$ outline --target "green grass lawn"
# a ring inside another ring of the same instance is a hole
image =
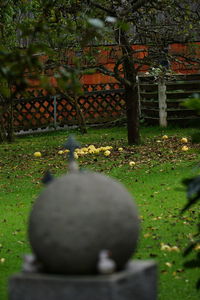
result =
[[[7,288],[8,278],[14,273],[20,270],[23,254],[30,252],[27,236],[27,221],[32,204],[42,188],[41,179],[45,171],[50,169],[56,177],[67,171],[67,154],[58,155],[58,151],[62,149],[67,136],[73,132],[83,146],[92,144],[97,147],[109,145],[113,147],[110,156],[106,157],[102,154],[89,154],[78,158],[80,167],[90,169],[104,173],[123,183],[134,197],[137,204],[141,221],[141,230],[138,248],[132,258],[147,259],[154,259],[158,264],[159,279],[158,292],[160,300],[178,299],[199,299],[200,293],[195,290],[195,284],[199,275],[199,269],[184,269],[182,253],[196,231],[196,226],[199,216],[199,205],[193,207],[182,216],[179,212],[186,202],[185,192],[181,182],[183,178],[194,176],[200,173],[197,165],[200,160],[200,144],[192,144],[190,136],[198,130],[190,128],[183,129],[177,128],[171,128],[163,130],[157,127],[142,128],[142,143],[138,146],[127,146],[126,130],[123,126],[118,128],[89,129],[88,134],[82,136],[78,131],[63,131],[17,138],[13,144],[0,144],[0,185],[1,189],[0,198],[0,299],[7,300]],[[183,152],[180,137],[187,137],[189,150]],[[32,155],[36,150],[42,153],[42,158],[37,158]],[[168,135],[168,139],[162,140],[162,134]],[[135,166],[129,166],[129,161],[135,161]],[[119,151],[118,147],[123,147],[123,151]]]

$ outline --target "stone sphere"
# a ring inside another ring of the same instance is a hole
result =
[[[123,269],[125,265],[130,258],[136,248],[139,232],[139,220],[136,207],[132,197],[122,185],[111,179],[98,173],[86,172],[71,173],[54,180],[47,185],[36,201],[31,212],[29,222],[29,238],[33,251],[39,260],[43,265],[46,272],[61,274],[95,274],[99,255],[102,250],[106,249],[110,251],[112,259],[116,262],[117,270]]]

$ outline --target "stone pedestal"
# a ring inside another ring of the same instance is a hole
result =
[[[19,273],[11,277],[9,281],[9,300],[90,300],[156,300],[156,264],[152,261],[141,261],[138,260],[130,262],[126,270],[109,275],[79,276],[65,276],[49,274],[35,273],[30,274],[26,273]]]

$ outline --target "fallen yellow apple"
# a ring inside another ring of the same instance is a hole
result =
[[[124,150],[122,149],[124,148],[120,147],[119,146],[118,151],[122,152]]]
[[[182,144],[183,143],[187,143],[188,141],[188,139],[184,137],[181,139]]]
[[[108,150],[106,147],[100,147],[100,149],[99,147],[100,151],[104,151],[104,152]]]
[[[61,155],[65,152],[62,150],[61,150],[57,152],[59,153],[57,154]]]
[[[182,149],[182,151],[188,151],[189,149],[189,147],[185,146],[183,146]]]
[[[34,153],[34,157],[41,157],[42,156],[41,152],[38,151]]]
[[[76,153],[78,154],[76,155],[80,156],[84,156],[86,153],[82,151],[80,151]]]
[[[99,148],[96,148],[94,151],[95,154],[99,154],[100,151]]]
[[[134,166],[136,163],[134,161],[130,161],[129,164],[129,166]]]
[[[167,135],[163,135],[162,138],[163,139],[168,139],[168,136]]]
[[[82,149],[81,147],[81,151],[88,153],[86,152],[88,152],[88,148],[87,147],[83,147]]]
[[[108,150],[107,150],[104,152],[104,156],[108,156],[112,153]]]
[[[88,148],[90,150],[94,150],[95,148],[95,146],[93,145],[89,145]]]
[[[79,157],[77,153],[75,151],[74,156],[75,157],[73,158],[78,159],[78,157]]]
[[[171,247],[169,245],[162,243],[161,244],[161,250],[164,251],[170,251]]]
[[[106,150],[112,150],[114,148],[111,146],[107,146],[103,148]]]

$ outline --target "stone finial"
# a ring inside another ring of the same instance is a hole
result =
[[[64,143],[64,148],[69,150],[69,171],[72,172],[77,171],[79,169],[74,157],[74,153],[75,149],[80,148],[80,143],[77,142],[73,135],[70,135],[67,140],[65,144]]]
[[[80,143],[77,142],[73,135],[70,135],[64,145],[64,148],[69,150],[70,151],[69,154],[69,160],[74,160],[74,153],[75,149],[80,148]]]

